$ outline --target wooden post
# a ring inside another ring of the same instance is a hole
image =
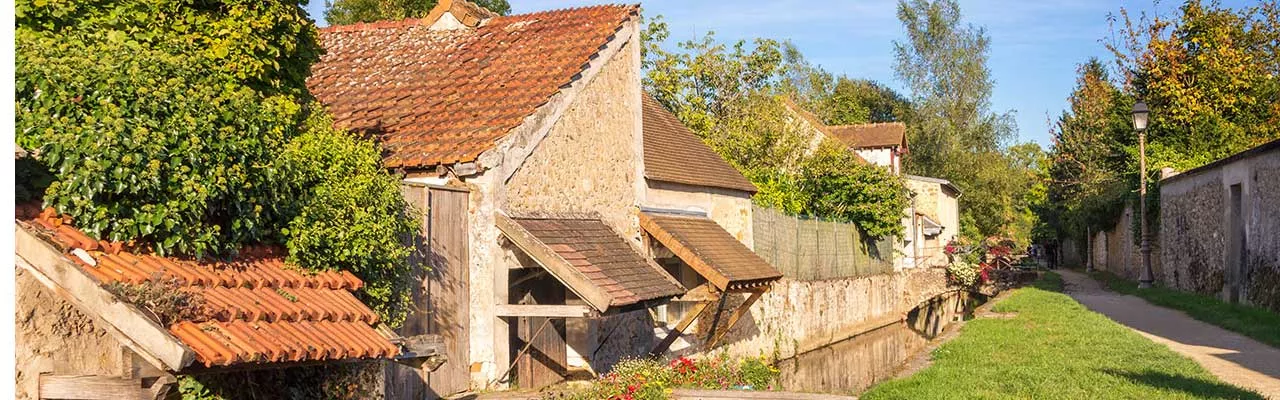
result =
[[[704,313],[712,302],[710,301],[700,301],[681,319],[673,330],[658,344],[654,348],[650,353],[651,358],[660,356],[668,350],[672,343],[699,317]]]
[[[767,291],[767,286],[766,288],[754,290],[743,304],[737,307],[731,315],[723,331],[715,335],[712,340],[708,343],[707,348],[712,348],[727,334],[729,330],[733,328],[738,321],[761,296]]]

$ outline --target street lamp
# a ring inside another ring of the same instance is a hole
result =
[[[1147,177],[1145,147],[1145,132],[1148,124],[1149,114],[1149,108],[1144,102],[1138,101],[1132,108],[1133,128],[1138,132],[1139,144],[1139,163],[1140,185],[1139,189],[1140,203],[1139,211],[1141,231],[1140,248],[1143,268],[1139,280],[1139,288],[1151,288],[1154,280],[1150,257],[1150,248],[1147,218]]]

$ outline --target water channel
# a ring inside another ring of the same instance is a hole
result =
[[[973,310],[987,300],[985,296],[966,292],[948,292],[924,303],[909,312],[905,320],[868,331],[838,342],[779,361],[778,365],[781,372],[780,381],[783,390],[790,391],[818,393],[859,393],[873,385],[893,377],[900,367],[924,348],[935,337],[954,321],[971,318]]]

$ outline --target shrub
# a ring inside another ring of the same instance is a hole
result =
[[[729,389],[748,390],[772,390],[774,382],[779,375],[779,370],[763,357],[750,357],[735,361],[725,357],[703,358],[692,359],[681,357],[665,363],[657,360],[647,359],[635,359],[625,360],[614,366],[613,371],[592,382],[590,386],[576,391],[551,393],[548,398],[589,400],[603,399],[636,400],[668,399],[673,388]]]
[[[293,264],[308,270],[348,269],[367,283],[359,295],[393,327],[403,319],[408,293],[407,238],[417,227],[399,190],[399,179],[382,169],[380,151],[374,143],[335,130],[320,106],[312,103],[304,82],[320,51],[314,27],[297,1],[263,2],[244,0],[181,0],[63,1],[19,0],[16,61],[17,141],[52,172],[52,181],[43,192],[44,203],[73,218],[79,228],[94,237],[143,244],[161,254],[230,258],[245,243],[285,244]],[[35,181],[17,197],[35,197],[41,182]]]

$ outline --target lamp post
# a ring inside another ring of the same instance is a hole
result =
[[[1147,179],[1145,145],[1145,132],[1148,124],[1149,108],[1144,102],[1138,101],[1132,109],[1133,125],[1138,134],[1139,142],[1139,163],[1140,185],[1139,189],[1140,205],[1138,212],[1140,216],[1140,225],[1141,229],[1140,248],[1143,268],[1139,279],[1139,288],[1151,288],[1154,280],[1150,257],[1150,248],[1147,217]]]

